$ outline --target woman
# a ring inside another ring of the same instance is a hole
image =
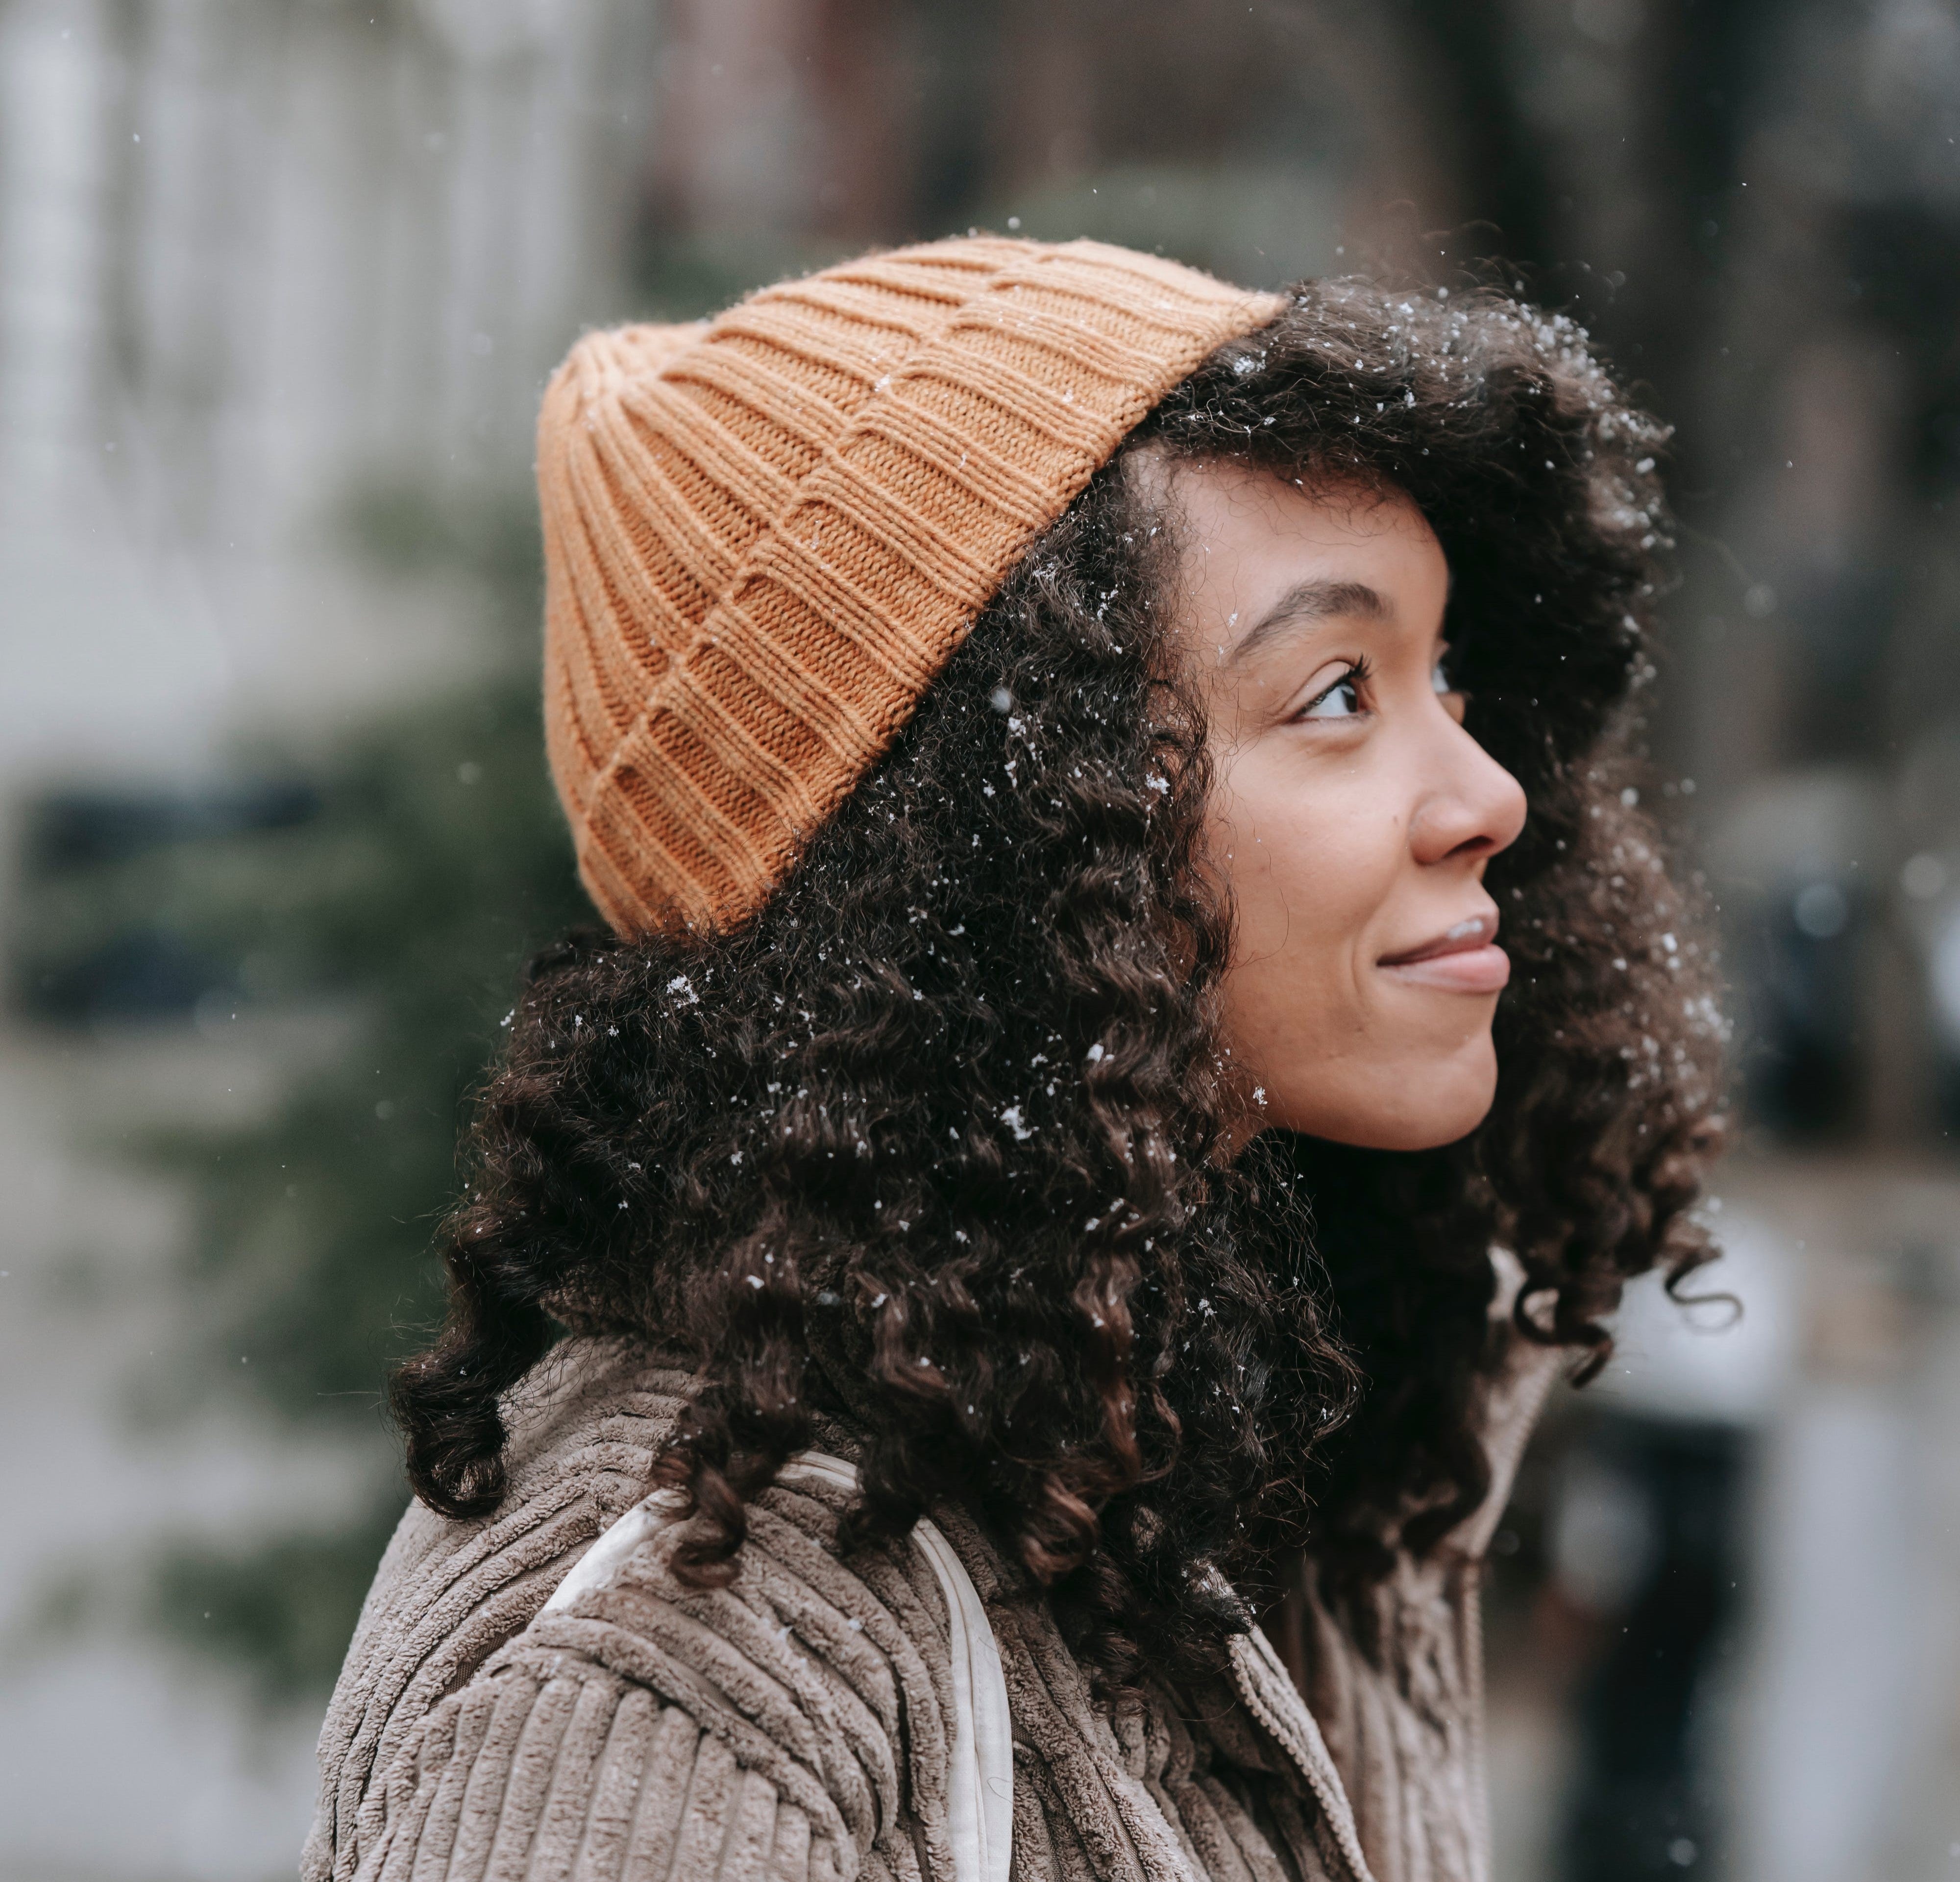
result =
[[[763,292],[708,326],[588,336],[552,384],[541,425],[550,750],[587,885],[612,931],[573,938],[535,963],[473,1131],[468,1193],[447,1229],[450,1320],[395,1386],[417,1496],[372,1593],[327,1724],[309,1876],[1017,1878],[1468,1878],[1484,1876],[1476,1567],[1542,1388],[1559,1364],[1597,1365],[1623,1280],[1704,1257],[1687,1215],[1710,1145],[1717,1023],[1698,950],[1628,776],[1662,527],[1651,423],[1625,406],[1571,327],[1502,301],[1321,284],[1263,297],[1121,250],[969,239],[871,257]]]

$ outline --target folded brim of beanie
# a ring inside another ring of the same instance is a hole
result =
[[[759,910],[809,839],[886,748],[1030,540],[1059,516],[1152,406],[1220,343],[1271,320],[1282,303],[1160,259],[1088,241],[1058,245],[975,237],[875,254],[764,290],[705,324],[628,326],[582,338],[549,384],[540,418],[537,467],[546,559],[546,725],[552,772],[573,831],[583,882],[620,933],[733,927]]]

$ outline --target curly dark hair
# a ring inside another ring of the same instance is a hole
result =
[[[1637,709],[1666,529],[1654,460],[1665,434],[1618,395],[1576,327],[1506,298],[1306,284],[1268,326],[1220,349],[1169,395],[1011,572],[906,727],[757,916],[730,932],[574,936],[536,961],[471,1132],[469,1186],[444,1233],[452,1292],[447,1326],[393,1384],[415,1489],[435,1509],[461,1517],[494,1510],[505,1489],[501,1396],[566,1329],[622,1333],[688,1355],[700,1387],[656,1474],[692,1498],[679,1570],[704,1586],[734,1574],[749,1500],[832,1412],[863,1433],[862,1495],[845,1546],[902,1533],[935,1501],[964,1501],[1045,1588],[1071,1645],[1107,1677],[1212,1667],[1240,1612],[1212,1568],[1255,1588],[1303,1546],[1357,1587],[1383,1572],[1395,1545],[1430,1548],[1486,1489],[1474,1399],[1492,1355],[1493,1244],[1523,1264],[1519,1330],[1599,1364],[1622,1282],[1660,1262],[1677,1278],[1707,1255],[1689,1212],[1713,1137],[1720,1027],[1704,953],[1637,798]],[[1498,1014],[1499,1096],[1488,1121],[1462,1144],[1425,1154],[1367,1152],[1268,1135],[1228,1161],[1216,995],[1230,947],[1231,911],[1201,852],[1209,770],[1201,696],[1175,656],[1171,534],[1125,464],[1146,447],[1178,461],[1246,460],[1308,486],[1399,489],[1430,521],[1453,572],[1448,632],[1473,734],[1525,786],[1528,828],[1489,868],[1515,967]]]

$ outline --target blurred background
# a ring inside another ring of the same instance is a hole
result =
[[[494,1045],[522,955],[582,908],[544,775],[533,694],[538,594],[529,433],[543,376],[584,326],[634,315],[695,316],[772,279],[876,244],[981,227],[1153,247],[1250,283],[1351,269],[1457,284],[1502,255],[1539,299],[1573,310],[1677,432],[1668,472],[1684,529],[1669,661],[1648,729],[1664,804],[1719,900],[1735,1015],[1739,1149],[1711,1202],[1745,1316],[1633,1294],[1609,1376],[1555,1403],[1497,1542],[1489,1747],[1502,1882],[1709,1875],[1755,1882],[1912,1882],[1960,1868],[1960,13],[1951,0],[0,0],[0,1878],[11,1882],[251,1882],[290,1872],[311,1804],[310,1740],[369,1574],[402,1497],[377,1384],[433,1307],[425,1244],[450,1184],[457,1104]]]

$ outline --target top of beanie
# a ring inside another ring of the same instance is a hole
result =
[[[585,336],[549,382],[539,420],[537,467],[546,562],[546,723],[550,760],[588,892],[619,932],[733,927],[759,909],[809,839],[886,749],[1029,542],[1059,515],[1153,405],[1217,346],[1273,318],[1282,303],[1162,260],[1105,245],[969,237],[874,254],[763,290],[708,323],[631,326]]]

